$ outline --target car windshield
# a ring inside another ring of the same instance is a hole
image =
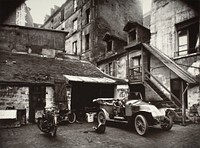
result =
[[[131,100],[138,100],[142,99],[141,94],[140,92],[131,92],[129,98]]]

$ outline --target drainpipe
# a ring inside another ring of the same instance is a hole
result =
[[[126,68],[126,74],[129,82],[130,80],[129,67],[129,52],[128,50],[127,55]]]
[[[142,67],[142,83],[144,83],[144,53],[143,46],[141,46],[141,55],[142,65],[141,69]]]
[[[182,125],[185,126],[186,120],[186,114],[185,101],[185,97],[184,96],[186,91],[187,91],[189,85],[187,82],[187,85],[182,94]],[[184,88],[183,83],[182,84],[182,88]]]
[[[92,44],[92,46],[90,50],[90,59],[93,61],[95,61],[93,60],[97,58],[93,56],[96,54],[94,54],[95,52],[95,46],[94,48],[95,44],[95,39],[96,31],[95,26],[96,12],[96,5],[95,0],[90,0],[90,5],[91,11],[90,18],[91,16],[90,22],[91,20],[91,26],[92,30],[91,28],[92,31],[90,32],[91,36],[91,39],[90,37]]]
[[[79,58],[81,61],[83,49],[82,48],[82,31],[83,33],[82,29],[83,31],[82,26],[82,18],[83,20],[82,15],[83,11],[82,13],[83,9],[83,1],[81,4],[81,11],[80,9],[81,13],[81,17],[80,15],[81,19],[81,22],[80,27],[81,25],[80,36],[80,54]]]

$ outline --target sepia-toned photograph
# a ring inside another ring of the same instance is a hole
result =
[[[200,32],[200,0],[0,0],[0,148],[126,148],[200,148]]]

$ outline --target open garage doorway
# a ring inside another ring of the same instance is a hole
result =
[[[109,84],[91,83],[86,83],[76,82],[72,82],[72,93],[71,97],[72,105],[72,110],[75,110],[77,115],[80,114],[81,114],[80,116],[86,113],[87,112],[91,112],[96,111],[97,107],[97,104],[93,103],[93,99],[100,98],[114,98],[114,89],[115,85],[113,84]]]

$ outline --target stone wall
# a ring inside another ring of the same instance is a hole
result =
[[[0,86],[0,109],[6,109],[6,107],[14,107],[16,109],[27,109],[29,106],[29,88],[27,87],[10,86],[9,86]]]

